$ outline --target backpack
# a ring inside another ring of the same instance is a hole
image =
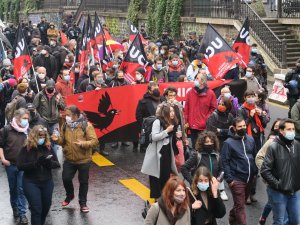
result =
[[[191,175],[194,176],[194,174],[199,167],[201,162],[202,157],[202,153],[197,152],[197,163],[195,167],[191,168]],[[215,154],[216,156],[217,161],[219,162],[220,155],[219,154]]]
[[[148,200],[146,200],[145,203],[145,205],[143,209],[142,210],[142,217],[145,219],[151,206]],[[160,211],[160,207],[158,206],[159,211],[155,220],[155,221],[154,225],[158,224],[157,223]]]
[[[13,100],[6,105],[5,110],[5,117],[7,121],[7,122],[11,122],[14,116],[14,114],[16,110],[18,104],[21,97],[22,96],[17,95]]]
[[[152,140],[151,135],[153,122],[157,119],[156,116],[150,116],[143,119],[141,131],[139,139],[139,143],[142,145],[147,145],[152,142]]]

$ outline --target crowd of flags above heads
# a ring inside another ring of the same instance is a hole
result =
[[[198,52],[204,54],[205,58],[202,62],[207,65],[210,72],[215,79],[220,79],[232,68],[237,64],[244,68],[248,65],[250,56],[250,47],[249,20],[247,17],[242,27],[232,47],[231,47],[213,27],[212,25],[208,24],[205,34],[201,42]],[[124,50],[123,45],[113,39],[106,28],[103,28],[96,12],[93,27],[89,14],[87,20],[83,25],[81,42],[77,44],[75,62],[80,64],[80,73],[82,74],[84,66],[97,62],[101,63],[102,67],[107,65],[113,58],[112,54],[116,49]],[[145,68],[145,78],[151,71],[151,65],[147,58],[144,49],[144,44],[148,43],[139,32],[137,28],[133,24],[129,24],[130,31],[129,36],[130,46],[120,66],[120,70],[124,70],[125,78],[130,83],[135,80],[135,70],[139,67]],[[17,32],[17,36],[13,48],[13,52],[14,74],[17,79],[25,74],[32,67],[32,63],[29,52],[21,27],[19,25]],[[64,33],[60,31],[62,45],[66,44],[68,40]],[[0,38],[0,56],[5,57],[5,52]]]

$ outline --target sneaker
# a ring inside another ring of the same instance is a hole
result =
[[[250,198],[251,202],[257,202],[258,201],[253,194],[252,196],[251,194]]]
[[[259,221],[258,225],[265,225],[266,221],[266,218],[261,217]]]
[[[116,143],[112,143],[111,146],[113,148],[117,148],[118,146],[118,142],[114,142]]]
[[[80,211],[84,213],[88,213],[89,211],[89,209],[86,204],[81,204],[80,207]]]
[[[13,212],[13,216],[16,218],[20,217],[19,216],[19,212],[18,208],[12,208]]]
[[[251,202],[250,196],[249,196],[246,201],[246,205],[251,205],[252,201]]]
[[[28,224],[28,220],[26,216],[25,215],[21,215],[23,216],[20,216],[20,220],[19,223],[22,224]]]
[[[100,150],[99,153],[104,156],[109,156],[109,153],[108,152],[104,150]]]
[[[69,203],[74,199],[74,195],[72,198],[66,197],[66,198],[62,203],[62,207],[67,207],[65,206],[69,205]]]
[[[223,189],[220,193],[220,196],[223,201],[228,201],[229,199],[225,191]]]

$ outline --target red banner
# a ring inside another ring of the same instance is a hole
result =
[[[138,102],[147,91],[147,84],[140,85],[134,85],[102,89],[78,94],[67,97],[66,102],[68,105],[73,104],[79,107],[80,110],[84,112],[88,119],[94,126],[98,137],[102,142],[127,141],[136,141],[138,138],[139,128],[136,121],[135,113]],[[173,86],[178,89],[177,98],[178,101],[184,102],[186,98],[186,94],[193,88],[193,82],[178,82],[174,83],[161,83],[159,88],[162,95],[166,87]],[[246,80],[234,81],[223,81],[220,80],[216,81],[209,81],[208,84],[209,88],[214,89],[216,95],[220,95],[220,89],[225,85],[230,85],[232,84],[238,88],[239,92],[238,94],[242,96],[246,86],[244,84]]]

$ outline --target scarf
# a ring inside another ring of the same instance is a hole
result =
[[[263,133],[264,129],[262,126],[260,119],[257,113],[255,112],[254,116],[253,117],[255,120],[256,125],[259,127],[260,131],[260,133]],[[245,101],[243,105],[244,107],[244,108],[248,110],[248,115],[250,118],[250,111],[254,109],[255,109],[255,105],[249,104],[246,102]],[[247,134],[251,136],[253,136],[252,133],[252,125],[250,122],[247,127]]]
[[[23,133],[27,135],[28,133],[29,124],[24,128],[18,125],[15,117],[14,117],[11,123],[10,123],[13,128],[17,131],[21,133]]]
[[[83,115],[81,114],[80,116],[76,121],[66,122],[69,127],[73,130],[80,125],[81,125],[84,119]]]
[[[45,92],[47,96],[49,99],[53,97],[56,92],[55,88],[54,91],[52,93],[48,93],[46,88],[45,87]]]

